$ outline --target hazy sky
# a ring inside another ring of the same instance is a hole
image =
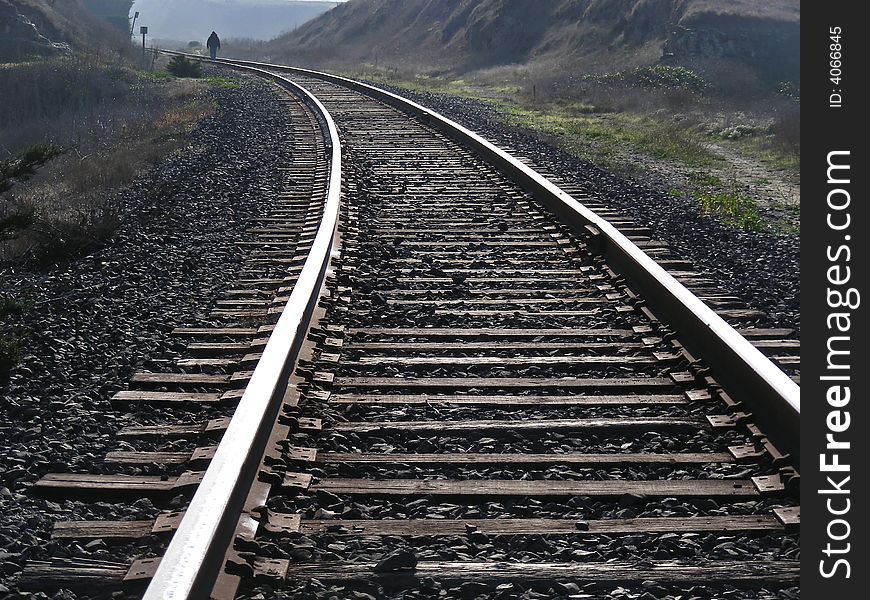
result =
[[[203,41],[213,29],[223,38],[241,38],[270,39],[280,34],[291,30],[317,15],[323,10],[345,0],[325,0],[328,4],[319,9],[313,5],[318,0],[135,0],[130,13],[140,12],[136,26],[149,26],[149,35],[158,40]]]

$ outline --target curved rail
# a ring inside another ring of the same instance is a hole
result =
[[[232,66],[249,66],[295,73],[341,85],[373,97],[416,117],[457,141],[472,148],[555,212],[566,225],[588,235],[591,227],[612,266],[623,274],[648,302],[653,312],[676,330],[688,351],[703,358],[715,368],[717,380],[728,393],[744,400],[744,405],[752,410],[760,422],[767,424],[767,432],[776,443],[799,458],[800,403],[800,387],[730,325],[612,225],[534,170],[484,138],[442,115],[398,95],[374,86],[333,74],[302,68],[240,60],[222,59],[215,62]]]
[[[341,150],[335,124],[322,104],[301,86],[263,68],[293,72],[331,82],[359,91],[404,111],[471,148],[552,209],[564,223],[588,236],[591,232],[606,252],[610,265],[621,271],[649,302],[652,309],[679,333],[688,350],[702,356],[715,366],[717,380],[732,394],[746,399],[761,421],[768,423],[773,439],[796,453],[800,415],[799,387],[735,330],[614,227],[538,173],[483,138],[442,115],[385,90],[339,76],[293,67],[224,60],[215,62],[267,77],[294,91],[322,117],[331,150],[329,187],[323,218],[299,278],[210,465],[144,596],[147,600],[207,597],[236,529],[247,489],[254,477],[291,368],[295,362],[320,293],[336,235],[341,177]]]
[[[261,456],[280,405],[288,376],[306,336],[310,320],[319,298],[335,241],[339,214],[341,182],[341,148],[335,123],[321,103],[306,89],[278,75],[252,67],[239,66],[245,70],[270,78],[302,98],[322,119],[327,147],[331,146],[330,167],[327,196],[322,219],[299,277],[210,464],[144,595],[145,600],[166,600],[176,598],[207,598],[235,532],[244,501],[257,470]]]

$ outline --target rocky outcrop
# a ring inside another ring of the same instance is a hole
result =
[[[713,63],[734,62],[744,65],[758,74],[761,79],[773,81],[799,81],[800,29],[798,22],[778,22],[765,19],[737,19],[733,17],[709,18],[700,22],[674,25],[664,45],[663,60],[670,63],[703,67]]]
[[[25,6],[17,6],[6,0],[0,0],[0,60],[15,60],[31,55],[53,55],[69,51],[69,45],[59,41],[52,41],[50,36],[55,33],[43,23],[39,13],[34,10],[27,11]]]
[[[126,24],[123,29],[112,26],[105,18],[92,14],[81,0],[0,0],[0,61],[13,61],[35,56],[49,56],[74,52],[103,52],[107,51],[123,53],[130,47]],[[117,0],[119,7],[123,4],[122,0]]]

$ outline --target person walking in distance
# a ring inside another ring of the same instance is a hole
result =
[[[208,39],[206,44],[208,48],[210,53],[210,57],[212,60],[216,59],[217,52],[220,48],[220,41],[218,36],[215,31],[212,31]]]

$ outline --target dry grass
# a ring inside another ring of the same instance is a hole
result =
[[[137,83],[144,88],[128,98],[126,118],[117,118],[108,127],[105,121],[91,122],[83,129],[67,130],[64,139],[76,139],[63,155],[50,161],[29,181],[20,182],[0,197],[0,222],[7,225],[0,232],[0,262],[24,262],[39,265],[65,260],[111,235],[120,222],[121,208],[113,200],[112,191],[130,182],[139,173],[160,159],[184,145],[184,135],[201,119],[212,111],[213,107],[203,96],[204,85],[174,80],[155,82],[142,80]]]
[[[121,63],[107,63],[95,56],[51,59],[34,62],[0,65],[0,159],[12,156],[35,144],[44,143],[68,148],[116,134],[125,123],[155,116],[162,110],[156,84],[142,74]]]
[[[775,138],[780,145],[787,151],[798,157],[800,156],[800,105],[794,105],[786,108],[781,111],[774,124],[773,131]]]

